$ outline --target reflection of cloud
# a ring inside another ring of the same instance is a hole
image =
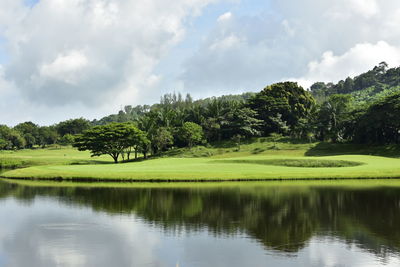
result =
[[[55,265],[53,266],[72,266],[70,267],[79,266],[85,266],[86,264],[86,258],[84,254],[76,250],[72,250],[66,251],[63,247],[53,246],[50,244],[42,244],[38,247],[40,259],[41,258],[46,259],[53,259],[53,261]]]
[[[309,245],[302,253],[310,259],[310,266],[338,267],[339,266],[366,267],[387,266],[391,267],[400,266],[400,258],[393,256],[386,256],[383,263],[382,260],[352,244],[347,244],[342,240],[320,237],[315,237],[310,240]]]
[[[0,203],[0,267],[5,260],[9,267],[30,266],[34,267],[59,266],[108,266],[175,266],[178,262],[180,267],[189,266],[203,267],[216,266],[222,267],[243,266],[266,266],[322,266],[327,267],[350,266],[368,267],[377,266],[399,266],[400,259],[389,255],[382,262],[376,255],[340,239],[321,237],[312,237],[306,244],[304,248],[295,253],[278,253],[267,249],[254,238],[241,231],[218,235],[213,228],[197,228],[194,232],[183,216],[183,224],[174,228],[174,223],[166,224],[171,217],[156,217],[143,219],[127,214],[109,215],[81,206],[67,205],[55,198],[36,198],[29,205],[9,199]],[[259,227],[270,227],[279,232],[285,233],[267,224],[260,224]],[[85,203],[79,194],[73,201]],[[226,213],[222,220],[231,223]],[[95,206],[99,202],[91,202],[87,204]],[[150,194],[156,200],[156,194]],[[104,196],[104,193],[93,196]],[[100,201],[94,197],[93,201]],[[263,213],[257,211],[258,216]]]
[[[148,232],[146,227],[131,217],[113,217],[103,214],[97,214],[88,209],[61,206],[53,200],[37,201],[30,207],[19,206],[13,214],[4,215],[4,209],[0,208],[0,229],[6,229],[8,234],[0,239],[0,248],[8,255],[12,255],[8,260],[8,267],[27,266],[94,266],[98,267],[105,266],[141,266],[155,261],[153,254],[158,239],[155,233]]]

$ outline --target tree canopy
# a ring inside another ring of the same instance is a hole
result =
[[[310,93],[306,91],[295,82],[285,82],[281,83],[278,83],[268,86],[249,100],[249,108],[257,112],[258,118],[263,121],[263,131],[267,134],[279,131],[275,122],[274,118],[280,117],[284,121],[285,121],[289,128],[293,131],[301,118],[306,118],[310,113],[315,104],[315,100]]]
[[[140,146],[148,141],[144,133],[132,124],[130,123],[113,123],[103,126],[97,126],[83,132],[83,134],[77,136],[74,145],[79,151],[89,150],[92,156],[109,155],[113,158],[114,162],[117,163],[120,155],[124,154],[125,150],[131,147]]]

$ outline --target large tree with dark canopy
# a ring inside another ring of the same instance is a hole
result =
[[[315,100],[311,95],[295,82],[281,82],[283,83],[278,83],[268,86],[249,100],[249,107],[258,113],[258,119],[263,120],[263,129],[266,134],[280,131],[275,123],[274,118],[280,117],[287,124],[291,131],[293,131],[301,118],[306,118],[310,113],[315,104]]]
[[[359,117],[357,122],[355,136],[354,138],[356,142],[363,143],[400,143],[400,92],[397,92],[382,99],[372,104],[366,111],[366,112]]]
[[[118,163],[119,156],[125,153],[128,148],[138,146],[142,142],[147,144],[148,141],[144,133],[132,124],[130,123],[112,123],[104,126],[97,126],[85,131],[83,134],[77,136],[74,145],[76,147],[81,151],[88,150],[91,152],[91,156],[110,155],[113,159],[115,163]]]

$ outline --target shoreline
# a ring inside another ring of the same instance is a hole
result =
[[[392,177],[332,177],[310,178],[262,178],[258,179],[254,178],[223,179],[173,179],[168,178],[164,179],[157,178],[143,179],[129,179],[107,178],[63,178],[59,177],[49,178],[16,177],[0,176],[0,180],[30,181],[35,181],[64,182],[87,183],[99,183],[97,182],[106,183],[150,183],[194,183],[192,184],[201,183],[220,183],[239,182],[243,183],[248,182],[273,182],[296,181],[337,181],[360,180],[400,180],[400,176]]]

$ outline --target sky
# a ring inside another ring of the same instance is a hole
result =
[[[0,123],[12,126],[25,121],[32,121],[41,125],[49,125],[67,119],[81,117],[94,120],[116,112],[126,105],[151,104],[157,102],[162,94],[173,92],[189,93],[195,98],[259,91],[269,84],[287,80],[296,81],[306,89],[315,81],[334,82],[360,74],[385,61],[392,67],[400,66],[400,0],[390,0],[188,0],[0,0]]]

